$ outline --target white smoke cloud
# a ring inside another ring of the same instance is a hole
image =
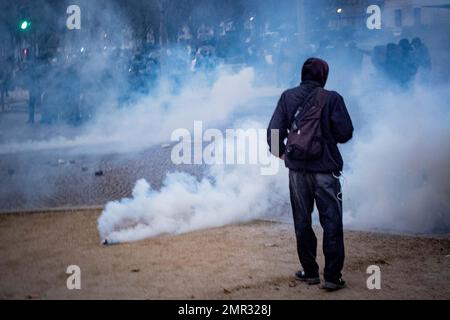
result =
[[[230,224],[247,222],[260,218],[277,216],[283,214],[284,205],[289,200],[286,198],[288,185],[286,170],[280,170],[281,175],[261,175],[261,167],[265,164],[261,163],[257,165],[211,165],[202,179],[183,172],[174,172],[168,174],[160,190],[155,190],[143,179],[137,182],[132,194],[132,198],[108,203],[98,221],[98,227],[101,238],[109,243],[119,243],[139,240],[167,233],[183,233],[207,228],[218,227]],[[247,153],[250,149],[248,145],[236,144],[234,139],[227,139],[223,137],[214,143],[221,146],[226,146],[225,150],[236,150],[232,153]],[[236,124],[239,128],[250,129],[264,129],[264,125],[255,121],[241,121]],[[264,150],[269,153],[267,146],[258,141],[258,145],[264,145]],[[285,166],[278,160],[280,168]]]
[[[407,91],[397,90],[387,90],[382,96],[367,90],[371,85],[354,85],[352,94],[364,118],[357,121],[355,138],[352,144],[343,148],[348,170],[344,187],[344,222],[347,228],[425,233],[450,231],[450,172],[449,168],[450,152],[450,121],[449,96],[444,87],[440,89],[418,86]],[[166,233],[179,233],[243,222],[274,215],[273,208],[287,210],[285,204],[289,200],[287,174],[285,170],[272,177],[262,177],[258,168],[245,166],[212,166],[205,177],[199,182],[195,177],[180,173],[172,173],[167,176],[164,186],[160,191],[153,190],[144,180],[138,182],[133,193],[133,198],[109,203],[98,221],[101,238],[113,243],[138,240]],[[250,126],[258,127],[262,125],[254,123]]]
[[[366,117],[367,128],[360,128],[355,136],[353,148],[346,156],[349,169],[344,193],[346,205],[345,219],[347,226],[360,229],[378,229],[424,233],[443,232],[450,232],[450,97],[447,87],[437,88],[417,85],[408,91],[385,91],[381,94],[367,92],[359,98],[359,104]]]
[[[258,166],[212,166],[205,177],[198,181],[196,177],[185,173],[177,172],[168,174],[160,191],[152,189],[145,180],[139,180],[134,189],[132,198],[108,203],[97,223],[101,238],[109,243],[117,243],[134,241],[156,236],[161,234],[172,233],[178,234],[202,229],[222,226],[235,223],[241,223],[279,214],[280,203],[286,202],[287,178],[287,173],[276,176],[261,176]]]
[[[190,81],[183,89],[179,95],[173,95],[162,85],[157,94],[144,97],[132,106],[123,109],[111,107],[100,114],[97,119],[86,128],[83,133],[73,138],[60,136],[48,140],[38,141],[33,140],[24,142],[10,141],[0,145],[0,154],[8,154],[29,151],[38,151],[65,148],[81,148],[85,152],[121,152],[138,151],[169,139],[172,131],[178,128],[191,128],[195,120],[200,120],[209,125],[218,125],[230,120],[231,116],[236,112],[249,111],[253,108],[257,108],[261,106],[250,101],[263,98],[271,98],[279,93],[279,89],[266,87],[257,89],[253,84],[255,77],[255,71],[251,68],[245,68],[236,73],[223,70],[212,86],[205,86],[194,80]]]
[[[344,153],[347,171],[344,189],[344,209],[346,226],[358,229],[378,229],[424,233],[450,230],[450,102],[448,88],[427,87],[418,85],[407,91],[385,88],[383,79],[375,80],[368,78],[357,78],[350,92],[342,92],[352,111],[357,108],[350,103],[355,102],[363,118],[355,120],[356,130],[354,140]],[[137,183],[132,198],[108,203],[99,221],[99,230],[102,237],[114,242],[132,241],[166,233],[177,233],[247,221],[272,214],[271,209],[285,204],[289,199],[287,188],[287,172],[280,171],[277,177],[260,176],[260,168],[246,166],[224,167],[212,167],[201,181],[183,173],[169,173],[163,187],[160,191],[151,188],[142,180]],[[257,118],[267,111],[261,109],[261,104],[251,102],[260,99],[270,100],[273,104],[281,90],[272,88],[254,88],[255,71],[249,67],[237,73],[223,72],[212,86],[195,85],[195,80],[184,86],[180,94],[174,96],[162,86],[154,95],[144,97],[126,109],[119,109],[113,104],[79,135],[73,138],[63,136],[41,141],[11,141],[0,144],[0,154],[4,154],[65,148],[79,148],[85,152],[126,152],[140,150],[168,140],[172,131],[178,128],[190,128],[197,119],[209,126],[219,126],[229,121],[238,113],[245,113],[250,118]]]

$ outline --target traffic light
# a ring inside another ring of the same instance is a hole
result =
[[[25,31],[31,28],[31,21],[27,19],[22,19],[20,22],[19,26],[22,31]]]

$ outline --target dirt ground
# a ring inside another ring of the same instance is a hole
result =
[[[295,247],[293,228],[292,224],[260,221],[248,224],[230,226],[180,235],[168,235],[139,242],[107,247],[101,246],[96,226],[100,209],[74,211],[0,215],[0,299],[277,299],[450,299],[450,236],[432,237],[418,237],[346,231],[347,258],[344,273],[349,288],[333,293],[324,292],[317,286],[310,286],[294,281],[293,274],[299,267]],[[78,265],[81,269],[81,290],[69,291],[66,286],[67,275],[66,270],[69,265]],[[382,290],[367,290],[367,267],[375,264],[381,268]],[[319,250],[318,256],[319,263],[323,268],[323,256]],[[321,240],[321,231],[317,231]]]

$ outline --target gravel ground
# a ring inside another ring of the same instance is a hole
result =
[[[175,171],[182,171],[201,177],[205,167],[192,165],[186,166],[176,166],[172,164],[170,157],[171,149],[163,145],[157,145],[141,152],[121,154],[102,153],[96,154],[91,152],[85,153],[75,149],[59,149],[43,151],[34,151],[11,154],[0,154],[0,212],[15,211],[48,208],[102,206],[109,201],[129,197],[137,180],[144,178],[155,188],[159,188],[167,173]],[[37,124],[31,127],[24,124],[24,114],[2,114],[0,120],[0,143],[8,141],[12,138],[16,141],[26,141],[31,137],[37,140],[63,135],[68,138],[75,136],[80,129],[62,126],[45,126]],[[9,136],[7,127],[21,127]]]
[[[155,188],[159,188],[168,171],[184,171],[200,177],[205,168],[201,166],[174,166],[170,160],[170,149],[165,149],[158,146],[140,153],[123,155],[119,154],[91,155],[76,155],[68,156],[62,152],[35,152],[23,154],[0,156],[0,211],[9,211],[44,208],[93,206],[97,205],[102,206],[109,201],[129,197],[137,180],[144,178]]]
[[[180,166],[173,165],[170,159],[171,148],[167,146],[165,142],[140,152],[118,153],[104,153],[106,145],[92,146],[12,153],[3,149],[9,142],[26,143],[30,141],[48,141],[57,138],[73,139],[80,136],[85,128],[63,125],[43,125],[39,123],[40,115],[36,114],[36,124],[30,125],[26,124],[27,119],[25,97],[14,97],[18,104],[11,105],[6,112],[0,112],[0,212],[6,212],[37,209],[103,206],[108,202],[130,196],[137,179],[145,178],[154,188],[159,188],[168,172],[184,171],[200,178],[207,167],[198,165]],[[273,98],[263,97],[252,102],[259,110],[260,121],[267,121],[273,108]],[[247,118],[249,110],[238,111],[237,118]],[[95,175],[101,171],[102,175]],[[256,115],[252,114],[252,120]]]

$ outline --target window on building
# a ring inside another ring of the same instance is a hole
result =
[[[401,27],[402,25],[402,10],[400,9],[396,9],[395,12],[395,26],[397,27]]]
[[[414,8],[414,24],[416,25],[420,25],[421,23],[421,8]]]

